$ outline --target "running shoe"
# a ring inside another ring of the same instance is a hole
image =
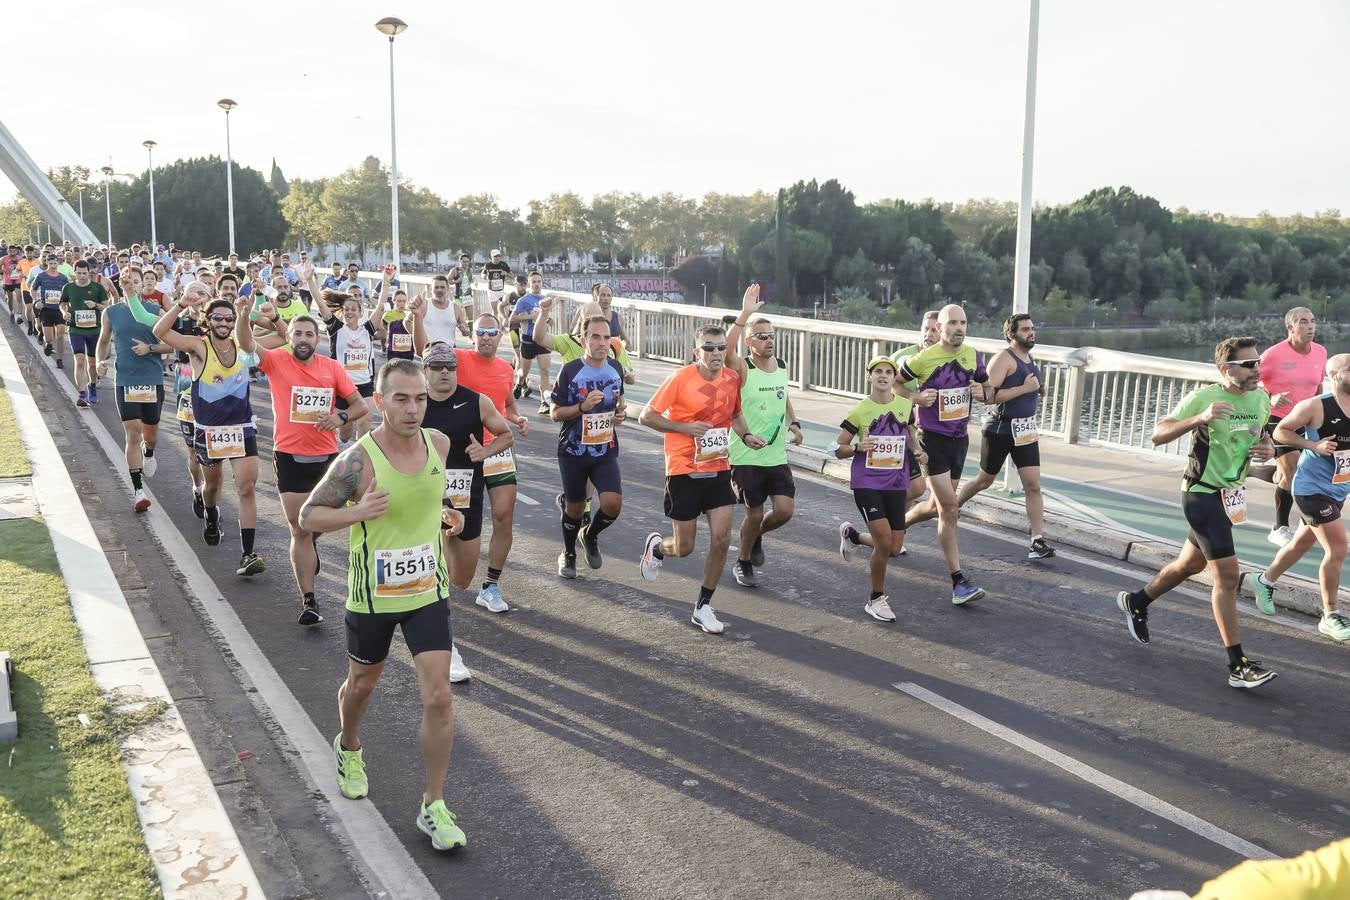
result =
[[[558,555],[557,568],[559,576],[568,579],[575,579],[577,576],[576,563],[576,553],[569,554],[564,550]]]
[[[456,646],[452,642],[449,675],[449,681],[452,683],[461,683],[469,680],[473,677],[471,672],[464,663],[460,654]]]
[[[513,388],[513,398],[518,400],[523,398],[525,390],[528,390],[527,386],[521,382],[517,381]]]
[[[1031,542],[1027,558],[1030,559],[1040,559],[1055,557],[1055,550],[1047,544],[1044,538],[1037,538]]]
[[[57,358],[55,361],[56,369],[64,369],[63,360],[62,358]]]
[[[360,799],[368,795],[368,781],[365,770],[365,765],[361,749],[347,750],[341,746],[341,733],[333,739],[333,747],[337,764],[339,789],[343,796],[349,799]]]
[[[1294,537],[1293,530],[1287,526],[1281,526],[1273,528],[1268,534],[1267,540],[1274,545],[1278,547],[1282,547],[1292,541]]]
[[[476,604],[485,608],[494,613],[506,613],[510,608],[502,596],[499,585],[494,582],[483,586],[477,595]]]
[[[603,558],[598,543],[598,537],[591,534],[589,527],[584,526],[581,535],[587,566],[593,570],[602,568]]]
[[[838,532],[840,537],[839,552],[842,559],[846,562],[851,561],[854,551],[855,545],[851,539],[852,535],[855,533],[855,529],[851,522],[845,521],[839,527]]]
[[[957,605],[963,605],[983,599],[986,595],[985,590],[973,584],[963,577],[952,589],[952,604]]]
[[[143,488],[136,490],[134,496],[134,508],[136,512],[145,512],[151,507],[152,503]]]
[[[1338,611],[1324,612],[1319,623],[1317,631],[1339,642],[1350,641],[1350,618]]]
[[[1253,661],[1244,657],[1240,664],[1228,666],[1228,683],[1230,687],[1241,689],[1251,689],[1261,686],[1277,677],[1278,673],[1264,668],[1258,661]]]
[[[201,492],[193,490],[193,501],[192,506],[194,515],[200,519],[204,519],[205,513],[204,499]]]
[[[699,626],[705,633],[714,634],[721,634],[725,627],[716,616],[713,608],[709,603],[695,609],[691,619],[692,624]]]
[[[897,619],[889,605],[889,598],[886,594],[873,600],[869,600],[865,605],[864,610],[871,616],[879,621],[886,622],[893,622]]]
[[[660,533],[654,532],[649,534],[645,542],[643,554],[640,561],[640,571],[643,579],[649,581],[655,581],[659,570],[664,562],[654,554],[660,547],[663,540]]]
[[[437,850],[443,851],[465,846],[466,836],[456,823],[454,814],[448,810],[442,800],[436,800],[430,806],[422,805],[416,823],[418,828],[431,838],[432,846]]]
[[[541,402],[538,408],[538,414],[542,416],[546,416],[550,414],[550,404],[546,398],[540,401]]]
[[[91,405],[97,405],[99,401],[96,385],[91,383],[88,390],[88,400]]]
[[[237,569],[237,575],[244,576],[252,576],[264,572],[266,567],[263,559],[255,553],[243,554]]]
[[[1148,617],[1147,609],[1136,611],[1132,608],[1129,599],[1129,592],[1121,591],[1117,593],[1117,606],[1125,614],[1127,627],[1131,636],[1138,642],[1142,644],[1149,644]]]
[[[77,397],[76,404],[78,408],[86,409],[90,407],[87,399],[87,395],[85,391],[80,391]]]
[[[152,456],[145,456],[146,446],[143,442],[141,446],[143,456],[142,471],[146,477],[153,477],[157,470],[157,459]]]
[[[207,518],[203,532],[203,538],[206,544],[210,546],[215,546],[219,545],[221,538],[221,531],[218,521],[212,521]]]
[[[53,347],[50,343],[44,343],[44,352],[43,350],[45,356],[52,356],[54,352]]]
[[[1245,576],[1249,589],[1253,592],[1257,609],[1266,616],[1276,616],[1276,609],[1273,598],[1274,594],[1274,586],[1265,583],[1260,572],[1251,572]]]
[[[298,624],[308,627],[316,626],[323,622],[323,616],[319,613],[318,608],[317,600],[308,598],[303,601],[302,611],[297,620]]]
[[[754,569],[753,563],[748,561],[738,560],[734,563],[733,570],[733,575],[738,584],[745,587],[752,588],[758,588],[758,581]]]
[[[756,567],[763,567],[765,564],[765,554],[762,543],[762,537],[757,537],[751,548],[751,552],[750,563]]]

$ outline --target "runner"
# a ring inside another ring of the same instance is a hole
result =
[[[77,391],[76,405],[82,409],[98,402],[96,383],[93,377],[102,312],[110,305],[110,298],[104,286],[91,282],[91,267],[87,260],[82,259],[76,262],[74,283],[66,285],[62,292],[62,302],[71,321],[70,337],[74,359],[74,380]]]
[[[895,394],[896,366],[888,357],[879,356],[870,361],[867,368],[869,396],[854,406],[842,421],[834,456],[839,459],[851,459],[850,484],[858,511],[866,522],[868,534],[861,534],[848,520],[840,525],[840,553],[845,562],[851,559],[854,546],[865,545],[873,548],[870,565],[871,594],[863,610],[878,621],[895,622],[884,584],[889,557],[899,555],[905,536],[906,497],[910,472],[908,457],[916,454],[924,460],[911,424],[912,402]]]
[[[739,377],[741,410],[750,429],[757,435],[768,435],[764,449],[752,451],[736,436],[731,443],[732,480],[738,502],[744,505],[746,514],[741,527],[738,557],[732,571],[737,582],[746,588],[759,586],[755,569],[766,564],[762,536],[787,524],[795,512],[795,483],[787,458],[786,447],[790,433],[792,444],[800,446],[804,439],[789,396],[787,362],[776,355],[776,331],[767,317],[750,318],[762,307],[759,284],[752,284],[744,294],[742,309],[727,333],[728,346],[726,366]],[[749,355],[745,359],[735,352],[746,324]],[[772,500],[772,511],[765,516],[765,503]]]
[[[490,261],[486,263],[480,273],[480,277],[487,281],[488,293],[486,300],[487,311],[495,310],[506,289],[506,279],[513,273],[510,267],[502,258],[502,252],[495,248],[490,255]],[[486,311],[480,308],[475,309],[481,315]]]
[[[453,285],[453,298],[460,311],[456,318],[461,321],[466,322],[477,315],[473,293],[472,257],[468,252],[461,252],[458,257],[458,265],[451,269],[447,281]]]
[[[497,316],[500,321],[509,323],[517,301],[529,293],[528,279],[524,274],[515,276],[515,283],[512,289],[504,293],[500,299],[493,305],[491,312]],[[516,324],[508,326],[508,332],[511,346],[518,355],[521,344],[520,325]],[[527,384],[523,386],[517,385],[515,393],[516,399],[521,399],[530,395],[531,390]]]
[[[951,304],[940,309],[938,320],[940,335],[938,343],[916,353],[900,365],[899,377],[905,381],[915,381],[920,390],[918,419],[922,433],[921,440],[928,460],[924,470],[930,490],[929,501],[908,513],[906,527],[937,517],[938,537],[952,580],[952,603],[962,605],[985,598],[985,591],[968,580],[962,572],[957,533],[958,491],[969,443],[968,432],[973,386],[978,386],[980,398],[987,401],[991,398],[986,386],[988,378],[983,362],[973,348],[965,343],[966,315],[959,305]]]
[[[730,475],[730,433],[736,433],[752,451],[766,447],[765,439],[750,433],[740,410],[740,380],[735,373],[724,366],[729,344],[721,323],[703,325],[695,334],[696,361],[677,370],[663,382],[644,409],[639,423],[664,434],[665,480],[664,514],[673,521],[673,537],[665,540],[659,532],[648,534],[640,564],[642,578],[654,581],[666,556],[686,557],[694,551],[698,516],[706,515],[711,538],[700,591],[691,620],[707,633],[720,634],[724,628],[710,602],[722,573],[730,543],[731,511],[735,502]]]
[[[1053,558],[1055,551],[1043,538],[1044,504],[1040,482],[1038,426],[1040,398],[1044,391],[1041,381],[1041,373],[1030,357],[1037,338],[1034,323],[1028,314],[1019,313],[1008,317],[1003,324],[1003,334],[1010,348],[996,356],[989,366],[986,389],[998,406],[986,419],[982,434],[980,469],[974,480],[961,487],[958,497],[958,506],[964,506],[972,497],[991,486],[1010,455],[1023,485],[1025,505],[1031,536],[1027,559]]]
[[[451,344],[434,342],[426,348],[423,363],[429,383],[429,397],[423,427],[440,431],[450,439],[450,448],[446,457],[446,497],[448,504],[463,513],[464,523],[455,534],[443,530],[443,551],[448,560],[451,584],[461,589],[468,589],[477,566],[481,542],[484,485],[483,460],[511,448],[513,441],[512,431],[488,398],[457,383],[459,358]],[[456,684],[472,677],[456,647],[451,646],[450,680]],[[480,439],[484,434],[492,436],[485,445]]]
[[[528,394],[528,376],[532,361],[536,361],[538,371],[541,400],[538,413],[544,415],[549,414],[548,387],[551,383],[549,376],[550,367],[548,350],[535,343],[532,336],[536,320],[540,318],[539,303],[542,299],[542,276],[538,271],[528,274],[528,293],[516,302],[508,323],[520,326],[521,334],[517,374],[516,390]]]
[[[359,295],[329,291],[321,294],[320,308],[330,339],[330,355],[341,364],[363,398],[370,398],[374,389],[374,360],[375,340],[384,340],[385,328],[382,316],[374,317],[378,324],[373,323],[371,313],[364,308]],[[343,425],[339,432],[339,438],[344,442],[363,435],[370,430],[370,417],[361,417]],[[347,408],[345,401],[339,398],[336,409],[343,410]]]
[[[1234,548],[1232,525],[1247,521],[1245,483],[1250,461],[1271,458],[1275,449],[1263,429],[1270,412],[1270,397],[1259,387],[1260,367],[1255,338],[1230,337],[1216,345],[1215,360],[1223,380],[1187,393],[1172,412],[1156,424],[1151,438],[1155,446],[1170,443],[1189,433],[1193,436],[1182,488],[1182,507],[1191,531],[1178,557],[1138,591],[1117,593],[1117,606],[1125,615],[1129,633],[1139,643],[1149,643],[1148,606],[1191,576],[1208,568],[1212,579],[1212,608],[1228,657],[1228,685],[1246,690],[1264,685],[1278,674],[1245,656],[1241,643],[1236,601],[1240,571]]]
[[[891,355],[890,359],[898,371],[901,363],[916,353],[938,343],[941,336],[941,328],[938,322],[939,310],[929,310],[924,313],[921,323],[922,336],[919,344],[902,348]],[[917,381],[913,380],[896,386],[896,393],[910,400],[918,407],[931,406],[936,400],[936,391],[930,389],[920,392]],[[920,468],[915,455],[911,454],[910,461],[910,480],[906,503],[911,506],[921,498],[926,491],[927,481]],[[906,548],[901,548],[901,556],[908,552]]]
[[[220,278],[220,298],[210,301],[208,289],[199,282],[189,283],[182,296],[159,319],[153,330],[157,339],[188,355],[193,375],[189,390],[194,428],[193,454],[203,469],[204,540],[208,546],[217,546],[221,538],[219,500],[223,479],[223,460],[230,460],[238,503],[238,520],[242,554],[236,573],[241,576],[254,576],[266,570],[265,561],[255,553],[258,455],[256,428],[249,395],[248,360],[235,341],[236,301],[247,311],[252,306],[248,298],[237,298],[237,280],[228,274]],[[195,311],[205,304],[206,338],[183,335],[173,330],[183,310]]]
[[[614,296],[612,287],[607,282],[596,282],[592,288],[592,299],[600,306],[601,314],[609,320],[610,324],[612,337],[622,342],[626,346],[628,338],[623,325],[622,318],[617,310],[611,309]],[[731,343],[732,348],[738,345]]]
[[[386,279],[382,286],[377,309],[382,311],[383,324],[385,332],[384,349],[387,359],[401,358],[411,360],[415,358],[412,334],[404,324],[407,316],[408,298],[406,292],[401,288],[394,290],[391,298],[389,294],[389,283]]]
[[[1292,541],[1284,545],[1263,573],[1250,573],[1247,577],[1259,610],[1266,615],[1275,615],[1274,588],[1280,576],[1305,555],[1314,543],[1321,543],[1323,554],[1319,574],[1323,611],[1317,630],[1339,642],[1350,640],[1350,617],[1338,611],[1338,596],[1342,567],[1347,557],[1347,535],[1341,515],[1344,502],[1350,491],[1350,354],[1338,354],[1328,361],[1326,369],[1332,391],[1297,403],[1275,426],[1275,446],[1286,445],[1301,449],[1291,487],[1303,521]]]
[[[422,318],[427,343],[443,342],[454,346],[457,333],[469,337],[468,318],[463,308],[451,300],[450,281],[443,275],[435,275],[433,279],[431,301],[425,306]]]
[[[35,337],[40,343],[41,333],[36,326],[31,287],[31,279],[36,273],[42,271],[37,248],[31,244],[25,247],[24,257],[18,263],[21,278],[20,289],[21,300],[24,305],[24,315],[27,325],[28,335]]]
[[[533,339],[541,348],[558,353],[563,363],[582,358],[585,354],[584,325],[590,318],[605,317],[599,304],[592,301],[581,304],[572,334],[551,334],[550,316],[546,313],[559,303],[557,296],[549,295],[541,299],[539,309],[544,313],[539,316],[534,329]],[[612,330],[608,355],[617,362],[624,374],[624,384],[635,384],[633,361],[623,343],[613,336]]]
[[[1316,329],[1315,315],[1307,307],[1294,307],[1285,314],[1286,339],[1271,346],[1261,355],[1261,386],[1271,397],[1272,410],[1266,433],[1272,434],[1282,418],[1290,413],[1294,405],[1322,393],[1322,379],[1328,355],[1325,347],[1313,341]],[[1275,523],[1267,539],[1277,546],[1284,546],[1295,537],[1288,523],[1294,503],[1291,485],[1300,456],[1298,446],[1276,443],[1275,448]]]
[[[197,458],[196,449],[196,429],[192,411],[192,399],[193,371],[188,354],[179,351],[176,355],[177,367],[173,390],[176,406],[176,419],[186,446],[187,469],[192,483],[192,511],[198,519],[205,519],[205,474]],[[175,323],[173,328],[181,335],[200,337],[205,334],[203,311],[199,309],[196,316],[191,310],[185,310]]]
[[[22,292],[22,272],[19,265],[22,260],[21,249],[17,244],[8,244],[6,256],[0,260],[0,281],[3,285],[7,308],[15,325],[24,323]]]
[[[609,356],[611,339],[608,320],[600,315],[585,322],[585,356],[564,364],[552,392],[552,420],[561,424],[557,452],[565,505],[560,518],[564,548],[558,559],[558,575],[573,580],[576,576],[576,540],[581,535],[589,569],[599,569],[603,562],[598,541],[600,534],[617,520],[622,507],[622,486],[616,428],[626,419],[622,368]],[[588,482],[595,485],[599,498],[599,510],[583,528],[582,517],[588,497]],[[541,319],[549,315],[551,297],[541,307]]]
[[[290,532],[289,554],[302,605],[298,623],[310,627],[322,623],[313,584],[320,567],[316,533],[300,525],[300,509],[337,454],[336,431],[349,421],[367,417],[369,408],[341,364],[329,357],[317,355],[318,322],[310,316],[300,316],[288,324],[266,305],[261,312],[278,330],[277,339],[290,344],[291,350],[268,348],[256,340],[248,321],[251,300],[240,297],[236,302],[236,340],[241,351],[258,355],[258,368],[268,376],[274,423],[273,454],[277,488]],[[341,397],[349,404],[345,410],[333,411],[334,400]]]
[[[121,282],[127,293],[123,301],[104,310],[96,351],[96,369],[98,378],[106,375],[110,353],[115,348],[117,367],[115,379],[116,401],[124,432],[124,453],[134,493],[134,508],[138,513],[150,509],[151,502],[144,490],[143,477],[153,477],[158,466],[154,456],[164,394],[162,362],[159,354],[171,352],[171,346],[157,341],[149,326],[135,316],[129,307],[141,305],[142,316],[157,317],[158,309],[142,305],[138,295],[141,278],[139,269],[127,268],[121,271]],[[104,280],[105,291],[111,282]]]
[[[424,791],[416,823],[439,851],[466,845],[465,836],[442,797],[453,744],[453,707],[449,676],[452,640],[448,617],[449,582],[440,539],[442,523],[454,534],[463,524],[462,514],[440,503],[447,486],[443,463],[451,443],[445,435],[420,427],[427,405],[428,385],[420,366],[408,360],[392,360],[380,370],[374,401],[384,417],[380,426],[364,436],[333,465],[301,510],[302,527],[315,533],[349,529],[348,599],[346,605],[348,673],[338,692],[341,731],[333,740],[340,792],[351,800],[366,797],[369,788],[358,730],[386,661],[395,628],[401,628],[416,671],[423,705],[420,744],[425,769]]]
[[[69,283],[67,277],[58,271],[60,256],[50,253],[44,260],[43,269],[33,277],[31,290],[40,321],[45,356],[54,356],[57,368],[64,368],[64,351],[66,344],[66,315],[62,307],[62,292]]]

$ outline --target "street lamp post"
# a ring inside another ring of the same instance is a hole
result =
[[[229,238],[229,253],[234,254],[236,250],[232,179],[232,155],[230,141],[229,112],[238,106],[237,102],[227,97],[218,101],[217,105],[225,111],[226,125],[227,157],[227,203]]]
[[[102,167],[101,171],[105,177],[105,205],[107,229],[107,242],[110,253],[113,246],[111,224],[110,187],[110,181],[113,171],[111,165]]]
[[[149,193],[152,257],[157,251],[157,243],[153,170],[153,148],[158,145],[152,140],[145,140],[142,145],[147,149],[149,168]]]
[[[391,158],[391,247],[394,265],[400,265],[399,216],[399,197],[396,140],[394,74],[394,37],[407,29],[407,24],[396,17],[384,17],[375,24],[377,30],[388,37],[389,41]]]
[[[79,215],[82,222],[84,222],[83,199],[83,194],[87,186],[84,182],[80,182],[77,186],[79,199]]]
[[[66,244],[66,215],[63,208],[61,218],[61,237],[63,246]],[[62,207],[69,206],[68,201],[63,197],[60,198],[60,203]]]

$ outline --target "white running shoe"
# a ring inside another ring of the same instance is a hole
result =
[[[897,619],[888,603],[889,598],[886,594],[873,600],[869,600],[865,605],[865,611],[871,616],[879,621],[886,622],[893,622]]]
[[[705,632],[711,634],[721,634],[725,627],[716,616],[713,608],[709,603],[695,609],[691,619],[692,623],[699,626]]]
[[[838,532],[840,537],[839,552],[842,559],[847,562],[851,560],[853,555],[855,545],[849,539],[849,532],[854,529],[852,523],[845,521],[839,527]]]
[[[449,675],[449,679],[451,683],[459,683],[467,681],[472,678],[472,673],[464,663],[460,654],[456,646],[452,642]]]
[[[1287,526],[1282,526],[1271,529],[1267,537],[1268,541],[1274,545],[1282,548],[1294,539],[1294,532]]]
[[[142,472],[145,477],[153,477],[157,470],[157,459],[152,456],[143,456]],[[146,444],[142,444],[142,453],[144,454]]]
[[[663,560],[656,557],[655,552],[660,546],[663,540],[661,534],[656,531],[648,535],[644,546],[644,550],[640,563],[641,576],[644,580],[651,581],[656,580],[658,572],[662,566]]]
[[[152,503],[143,488],[135,490],[134,499],[134,508],[136,512],[145,512],[151,507]]]

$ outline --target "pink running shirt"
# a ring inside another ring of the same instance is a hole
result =
[[[1325,347],[1315,342],[1311,343],[1307,353],[1300,353],[1294,350],[1287,339],[1269,347],[1261,356],[1261,384],[1272,397],[1276,394],[1286,392],[1290,394],[1289,401],[1271,408],[1272,416],[1282,417],[1290,412],[1294,404],[1321,393],[1328,353]]]

